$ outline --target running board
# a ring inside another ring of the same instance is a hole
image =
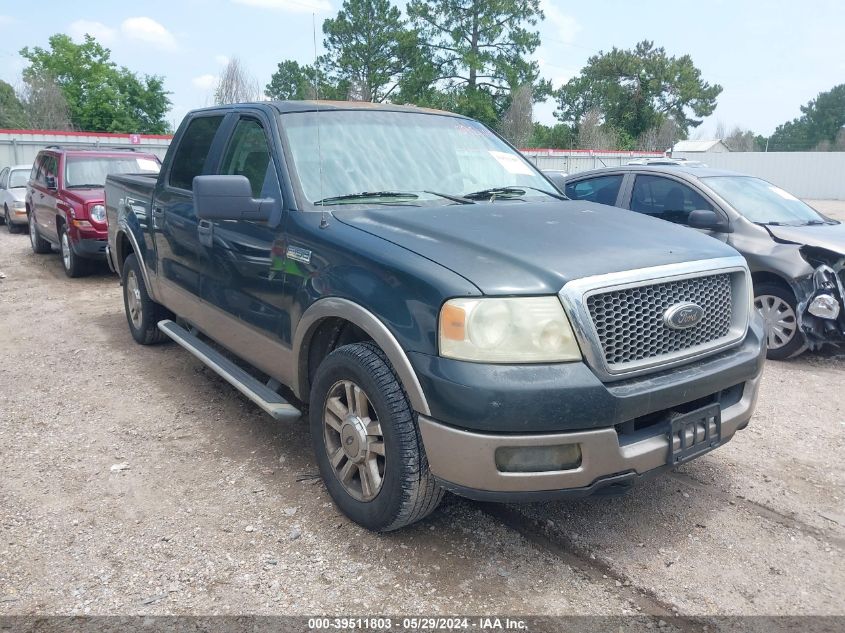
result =
[[[278,420],[291,421],[301,418],[301,412],[287,401],[279,394],[253,377],[189,331],[170,320],[162,320],[157,325],[161,331],[200,360],[249,399],[274,418]]]

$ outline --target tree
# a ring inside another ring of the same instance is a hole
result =
[[[596,108],[592,108],[586,112],[578,123],[578,148],[583,149],[610,150],[621,148],[620,135],[618,130],[604,121],[605,117],[601,111]]]
[[[801,108],[802,115],[792,121],[778,126],[769,140],[769,151],[809,151],[817,148],[822,150],[835,147],[838,136],[845,125],[845,84],[840,84],[828,91],[820,94]]]
[[[574,136],[572,128],[570,126],[560,123],[553,126],[548,126],[538,122],[533,123],[533,130],[531,135],[525,146],[529,148],[540,148],[563,149],[571,148],[574,144]]]
[[[532,110],[533,106],[532,88],[530,84],[526,84],[513,91],[511,102],[501,119],[499,126],[499,131],[505,139],[518,148],[525,147],[533,132]]]
[[[0,128],[6,128],[19,129],[28,127],[28,120],[24,105],[19,99],[13,87],[5,81],[0,80]]]
[[[214,101],[217,105],[247,102],[259,100],[261,96],[257,81],[251,76],[237,57],[233,57],[228,62],[218,81],[214,94]]]
[[[279,63],[269,82],[265,88],[265,93],[270,99],[285,100],[303,100],[315,97],[312,79],[314,75],[314,68],[306,65],[302,66],[294,60],[286,60]]]
[[[638,139],[649,130],[657,128],[667,119],[673,120],[685,139],[690,127],[696,127],[716,108],[716,99],[722,90],[721,86],[703,81],[699,69],[695,67],[689,54],[681,57],[668,56],[663,48],[655,48],[653,42],[642,41],[632,50],[613,49],[607,53],[601,52],[591,57],[580,73],[557,91],[558,109],[555,115],[563,122],[577,125],[589,110],[597,109],[602,113],[605,122],[630,139]]]
[[[117,67],[110,58],[111,52],[88,34],[81,44],[77,44],[67,35],[57,34],[49,38],[49,49],[24,47],[19,54],[30,63],[23,71],[24,82],[35,84],[40,81],[54,81],[63,94],[68,106],[72,125],[77,129],[111,132],[165,133],[169,128],[164,117],[169,108],[170,103],[161,78],[153,76],[139,76],[124,67]]]
[[[382,102],[397,88],[400,76],[409,68],[409,52],[417,48],[416,34],[408,30],[398,8],[390,4],[389,0],[345,0],[336,17],[323,22],[324,44],[327,52],[322,59],[325,70],[339,82],[346,81],[353,87],[360,100]]]
[[[49,77],[30,77],[24,82],[24,86],[21,92],[21,100],[25,109],[28,123],[28,127],[35,129],[60,130],[72,130],[69,107],[62,91],[53,79]]]
[[[336,100],[347,100],[351,88],[348,80],[334,80],[328,77],[325,70],[318,61],[318,65],[301,65],[293,60],[286,60],[279,63],[276,71],[265,88],[265,93],[269,99],[287,100],[323,99]]]
[[[428,105],[439,105],[436,101],[444,100],[451,103],[455,110],[494,124],[510,103],[509,95],[516,87],[536,83],[539,75],[537,63],[526,58],[536,50],[540,42],[538,33],[530,28],[544,17],[537,0],[410,0],[407,11],[423,42],[423,55],[430,61],[419,69],[425,79],[416,83],[443,84],[443,91],[428,91],[416,96],[432,99],[436,103],[428,103],[405,90],[403,98]],[[545,89],[535,90],[534,99],[541,99]]]

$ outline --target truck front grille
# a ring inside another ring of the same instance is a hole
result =
[[[623,365],[656,359],[720,341],[730,334],[733,318],[733,305],[731,273],[722,273],[642,286],[631,287],[594,294],[587,298],[587,306],[608,367],[611,371]],[[668,308],[683,302],[692,302],[701,307],[704,313],[702,320],[692,328],[678,330],[669,328],[664,321],[664,314]]]

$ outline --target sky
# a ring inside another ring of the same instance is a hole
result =
[[[543,75],[557,87],[578,73],[592,54],[614,48],[630,48],[643,39],[650,39],[673,55],[689,54],[707,82],[723,86],[716,111],[690,136],[710,139],[719,123],[730,129],[737,126],[768,136],[777,125],[800,115],[799,107],[823,91],[845,81],[845,2],[838,0],[707,0],[695,3],[690,0],[540,0],[546,18],[539,26],[542,44],[535,54]],[[175,127],[187,111],[211,104],[215,80],[230,57],[237,56],[263,87],[281,60],[290,59],[309,64],[314,60],[313,25],[316,21],[318,54],[322,53],[320,24],[337,13],[343,0],[147,0],[139,2],[40,0],[36,18],[24,0],[0,0],[0,78],[16,86],[25,63],[17,52],[25,46],[47,46],[48,36],[62,31],[79,40],[87,31],[112,50],[112,60],[137,72],[163,76],[173,104],[168,119]],[[552,101],[535,107],[535,120],[554,123]]]

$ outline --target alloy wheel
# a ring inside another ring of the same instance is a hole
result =
[[[761,295],[754,298],[754,304],[757,311],[763,318],[765,322],[767,345],[768,349],[779,349],[789,344],[796,334],[798,326],[795,311],[789,303],[780,297],[772,295]]]
[[[142,322],[142,305],[141,294],[137,276],[133,270],[129,270],[127,274],[126,283],[126,301],[130,319],[133,325],[136,329],[140,329]]]
[[[370,400],[364,390],[350,380],[342,380],[332,385],[325,402],[323,416],[324,443],[329,461],[339,482],[352,497],[360,501],[371,501],[377,496],[383,485],[385,469],[385,446],[381,426]]]
[[[61,250],[63,263],[66,270],[70,270],[71,266],[71,253],[69,241],[66,231],[62,233],[61,242]]]

